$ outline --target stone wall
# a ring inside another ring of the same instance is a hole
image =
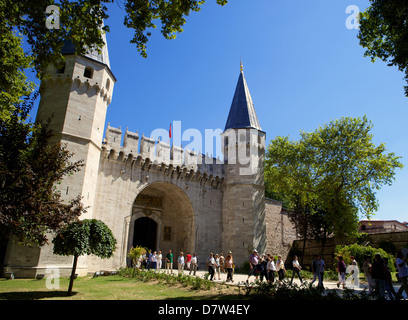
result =
[[[290,212],[283,208],[281,202],[270,199],[265,199],[265,215],[267,239],[266,252],[274,255],[282,255],[283,259],[287,257],[291,248],[292,244],[297,238],[296,230],[295,227],[289,219]]]
[[[384,233],[370,234],[365,241],[369,241],[373,247],[379,247],[379,244],[384,241],[390,242],[394,244],[397,251],[403,248],[408,246],[408,232],[390,232],[388,233]],[[314,255],[318,255],[322,253],[322,245],[320,241],[316,240],[306,240],[305,246],[305,250],[302,262],[304,266],[309,266],[312,260]],[[326,242],[323,253],[323,259],[327,266],[331,266],[335,264],[335,260],[333,255],[335,248],[335,246],[341,244],[336,242],[334,238],[330,238]],[[301,254],[303,248],[304,240],[294,240],[293,246],[295,254]],[[290,262],[291,256],[289,256],[286,262]],[[352,242],[347,244],[354,243]]]

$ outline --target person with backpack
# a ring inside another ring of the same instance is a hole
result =
[[[339,281],[337,284],[338,289],[341,283],[342,285],[344,290],[346,288],[345,277],[346,265],[344,261],[342,256],[338,256],[337,270],[338,274]]]

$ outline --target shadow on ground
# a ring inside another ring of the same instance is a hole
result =
[[[13,292],[8,292],[0,293],[0,299],[3,300],[37,300],[53,298],[67,298],[67,292],[65,291],[51,291],[47,290],[49,291],[45,291]],[[76,292],[72,292],[72,296],[77,294]]]

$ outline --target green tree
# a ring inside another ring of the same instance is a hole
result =
[[[339,237],[355,233],[358,228],[359,213],[368,218],[379,208],[375,193],[384,185],[391,185],[394,180],[395,169],[403,167],[395,153],[388,153],[384,144],[375,147],[373,140],[373,136],[370,132],[373,126],[365,116],[361,118],[343,118],[331,122],[310,133],[300,132],[300,141],[290,141],[288,137],[278,137],[271,141],[267,149],[265,171],[265,178],[274,192],[284,195],[291,203],[293,208],[297,206],[308,209],[312,215],[317,210],[323,210],[325,218],[323,223],[334,226],[334,233]]]
[[[21,244],[31,245],[35,244],[40,246],[48,242],[47,233],[51,231],[57,231],[67,223],[74,221],[85,211],[79,196],[66,203],[61,200],[61,193],[56,189],[56,185],[66,176],[79,170],[82,165],[81,162],[70,162],[71,154],[60,144],[50,145],[49,141],[51,134],[46,125],[33,124],[24,122],[18,114],[14,113],[6,120],[0,120],[0,239],[4,244],[11,234]]]
[[[2,0],[0,4],[0,21],[3,32],[6,28],[10,32],[15,29],[23,35],[30,49],[25,53],[32,58],[32,66],[37,71],[38,77],[43,78],[47,65],[59,63],[63,58],[60,52],[65,40],[70,39],[74,45],[78,54],[83,54],[88,50],[95,48],[99,50],[103,45],[102,32],[109,32],[108,22],[109,14],[107,5],[115,0],[61,0],[57,2],[53,0],[21,0],[17,1],[9,0]],[[182,28],[186,22],[186,17],[192,12],[199,12],[206,0],[179,0],[175,1],[161,0],[123,0],[124,16],[123,22],[126,27],[134,29],[134,36],[131,42],[136,44],[137,49],[143,57],[147,57],[146,45],[153,30],[157,28],[157,24],[161,23],[161,33],[167,39],[175,39],[176,33],[183,32]],[[46,8],[51,5],[57,5],[59,10],[59,28],[48,29],[46,21],[52,14],[46,14]],[[225,5],[228,0],[215,0],[220,5]],[[1,68],[0,75],[5,71]],[[3,41],[0,45],[7,45]]]
[[[134,266],[137,267],[139,267],[139,262],[140,256],[146,254],[147,250],[147,249],[141,246],[135,246],[137,247],[132,247],[127,256],[131,258]]]
[[[85,220],[74,222],[69,224],[55,236],[54,240],[52,241],[54,245],[54,254],[69,256],[74,256],[73,266],[68,291],[68,295],[72,295],[72,290],[78,257],[82,255],[95,255],[103,259],[112,257],[117,242],[111,231],[102,221],[94,219],[83,219]]]
[[[361,46],[367,49],[363,56],[369,56],[373,62],[378,58],[385,62],[390,66],[396,66],[400,71],[405,72],[405,79],[408,83],[408,2],[405,0],[370,0],[371,6],[366,9],[366,11],[360,14],[360,30],[358,36]],[[408,98],[408,86],[405,86],[405,94]]]
[[[389,262],[388,263],[388,267],[390,267],[391,272],[395,272],[395,257],[391,254],[388,253],[381,248],[376,248],[369,246],[364,246],[357,244],[353,244],[349,245],[337,245],[335,248],[335,256],[342,256],[346,264],[351,264],[351,260],[350,257],[353,256],[358,263],[360,269],[362,269],[364,261],[366,256],[370,256],[373,259],[376,254],[380,254],[382,258],[388,258]]]

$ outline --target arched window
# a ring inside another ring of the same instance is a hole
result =
[[[107,79],[106,82],[106,90],[109,90],[110,86],[110,79]]]
[[[84,73],[84,77],[86,77],[92,79],[93,75],[93,68],[88,66],[89,67],[85,67]]]

